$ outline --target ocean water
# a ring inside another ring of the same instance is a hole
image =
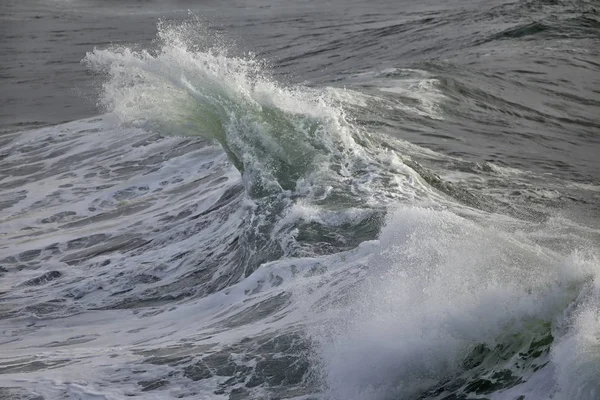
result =
[[[5,0],[0,8],[0,399],[288,399],[317,400],[600,399],[600,4],[595,1],[297,1],[160,1]]]

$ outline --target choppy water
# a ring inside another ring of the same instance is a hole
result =
[[[126,398],[257,399],[600,399],[600,42],[597,3],[580,1],[462,2],[296,2],[282,5],[266,1],[187,3],[54,1],[35,3],[6,2],[1,5],[2,109],[0,148],[0,397],[11,399],[122,399]]]

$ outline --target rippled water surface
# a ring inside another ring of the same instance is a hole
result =
[[[4,1],[0,9],[0,399],[123,399],[127,398],[254,399],[598,399],[600,395],[600,33],[599,4],[593,1],[296,2],[188,2]]]

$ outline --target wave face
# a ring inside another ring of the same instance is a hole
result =
[[[499,114],[520,115],[529,123],[539,114],[519,101],[499,97],[489,86],[477,85],[440,64],[364,69],[345,74],[342,85],[283,84],[273,77],[272,69],[257,56],[245,54],[192,18],[186,22],[159,22],[157,37],[150,47],[115,45],[89,52],[82,63],[102,80],[99,102],[104,115],[31,131],[5,134],[0,143],[0,231],[2,235],[0,326],[5,335],[1,342],[0,397],[63,399],[172,398],[374,400],[419,399],[598,399],[600,392],[600,233],[593,216],[599,186],[577,180],[486,162],[478,162],[426,148],[398,136],[398,127],[405,126],[407,139],[418,133],[441,141],[454,140],[450,133],[433,128],[484,114],[500,126]],[[536,23],[486,36],[478,45],[550,34],[549,24]],[[387,38],[416,29],[412,23],[370,28],[363,38]]]
[[[368,133],[347,121],[341,101],[335,91],[283,86],[266,77],[259,62],[253,59],[228,56],[227,49],[197,43],[197,25],[190,23],[182,25],[159,25],[158,48],[152,52],[121,47],[90,52],[84,61],[91,69],[107,76],[100,101],[102,105],[124,123],[169,135],[199,136],[219,144],[241,175],[247,199],[254,203],[247,242],[263,244],[261,262],[285,256],[313,255],[355,245],[365,239],[363,231],[359,237],[353,237],[353,230],[360,226],[374,237],[379,228],[383,206],[396,199],[425,200],[430,191],[427,185],[419,181],[417,174],[403,163],[401,156],[384,150],[369,137]],[[321,243],[325,237],[335,243]]]

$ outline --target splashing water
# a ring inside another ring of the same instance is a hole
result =
[[[600,392],[600,271],[597,243],[583,240],[596,234],[553,215],[541,221],[521,220],[518,212],[502,214],[501,201],[452,185],[410,158],[416,153],[447,162],[450,158],[386,136],[357,120],[407,113],[443,122],[443,84],[433,74],[406,69],[359,75],[354,80],[381,86],[367,94],[350,90],[284,85],[269,77],[266,64],[249,55],[233,55],[230,47],[195,21],[177,24],[161,22],[153,49],[119,45],[89,52],[83,63],[104,78],[99,104],[120,122],[108,129],[106,120],[77,122],[50,130],[42,148],[32,150],[31,166],[38,150],[47,158],[46,170],[56,169],[56,175],[31,172],[31,182],[57,186],[56,194],[35,202],[32,187],[5,201],[16,212],[1,226],[37,227],[35,241],[24,243],[20,233],[6,237],[20,252],[3,260],[18,269],[46,256],[55,270],[25,279],[10,278],[19,303],[46,289],[67,306],[61,320],[48,318],[59,307],[50,301],[16,310],[14,334],[25,348],[10,349],[18,367],[7,379],[25,379],[36,391],[52,396],[122,398],[155,390],[156,396],[256,398],[308,396],[332,400],[453,399],[597,399]],[[6,159],[16,164],[18,150],[40,139],[37,131],[9,143]],[[32,348],[49,368],[30,376],[20,370]],[[476,169],[497,180],[516,180],[517,171],[488,166]],[[65,184],[66,164],[84,171]],[[46,219],[36,217],[42,207],[57,211]],[[99,380],[82,383],[89,370],[98,372]],[[67,323],[73,336],[59,337]],[[97,328],[103,335],[89,337]]]
[[[160,23],[157,49],[152,51],[118,47],[89,53],[84,61],[91,69],[107,76],[99,102],[105,109],[114,113],[124,122],[169,135],[192,135],[214,140],[222,146],[232,163],[241,172],[246,191],[257,208],[252,212],[257,218],[252,230],[267,238],[258,239],[254,234],[250,240],[265,243],[277,235],[284,237],[301,235],[294,224],[299,208],[317,208],[316,213],[343,213],[345,208],[356,215],[355,210],[366,209],[372,212],[357,213],[372,218],[377,207],[398,199],[417,200],[434,194],[396,154],[379,148],[366,134],[347,121],[343,108],[332,96],[330,91],[296,87],[284,87],[264,76],[261,63],[250,57],[231,57],[226,48],[198,44],[196,24],[171,25]],[[273,259],[283,253],[272,248],[273,255],[264,259]],[[296,253],[311,254],[311,249],[296,249]],[[324,234],[316,231],[311,236]]]
[[[328,399],[440,398],[455,393],[494,394],[494,398],[508,398],[514,393],[533,391],[534,396],[556,396],[592,399],[598,392],[595,376],[598,309],[597,279],[599,266],[595,256],[573,256],[570,267],[581,270],[570,277],[561,276],[565,263],[563,255],[540,247],[519,233],[487,228],[448,212],[414,208],[420,203],[432,202],[454,207],[412,169],[405,165],[401,156],[381,148],[376,139],[348,121],[342,100],[333,91],[283,86],[266,77],[263,64],[252,57],[234,57],[223,47],[198,44],[192,25],[160,24],[156,51],[118,47],[89,53],[84,62],[92,69],[107,75],[100,102],[124,122],[165,134],[200,136],[218,142],[242,176],[248,199],[254,204],[247,216],[248,233],[245,244],[255,252],[269,254],[255,260],[245,276],[266,261],[339,252],[377,236],[383,220],[387,220],[378,241],[341,260],[332,254],[316,262],[328,266],[321,280],[339,282],[339,274],[348,274],[341,290],[330,282],[310,294],[310,304],[329,303],[317,319],[329,321],[309,329],[316,351],[317,374],[323,377]],[[411,202],[412,206],[384,218],[386,208],[395,202]],[[537,378],[556,375],[556,385],[535,388]],[[294,293],[302,293],[316,282],[296,280]],[[315,268],[315,261],[306,260],[305,269]],[[572,371],[581,371],[574,386]],[[335,236],[325,248],[322,239]]]

